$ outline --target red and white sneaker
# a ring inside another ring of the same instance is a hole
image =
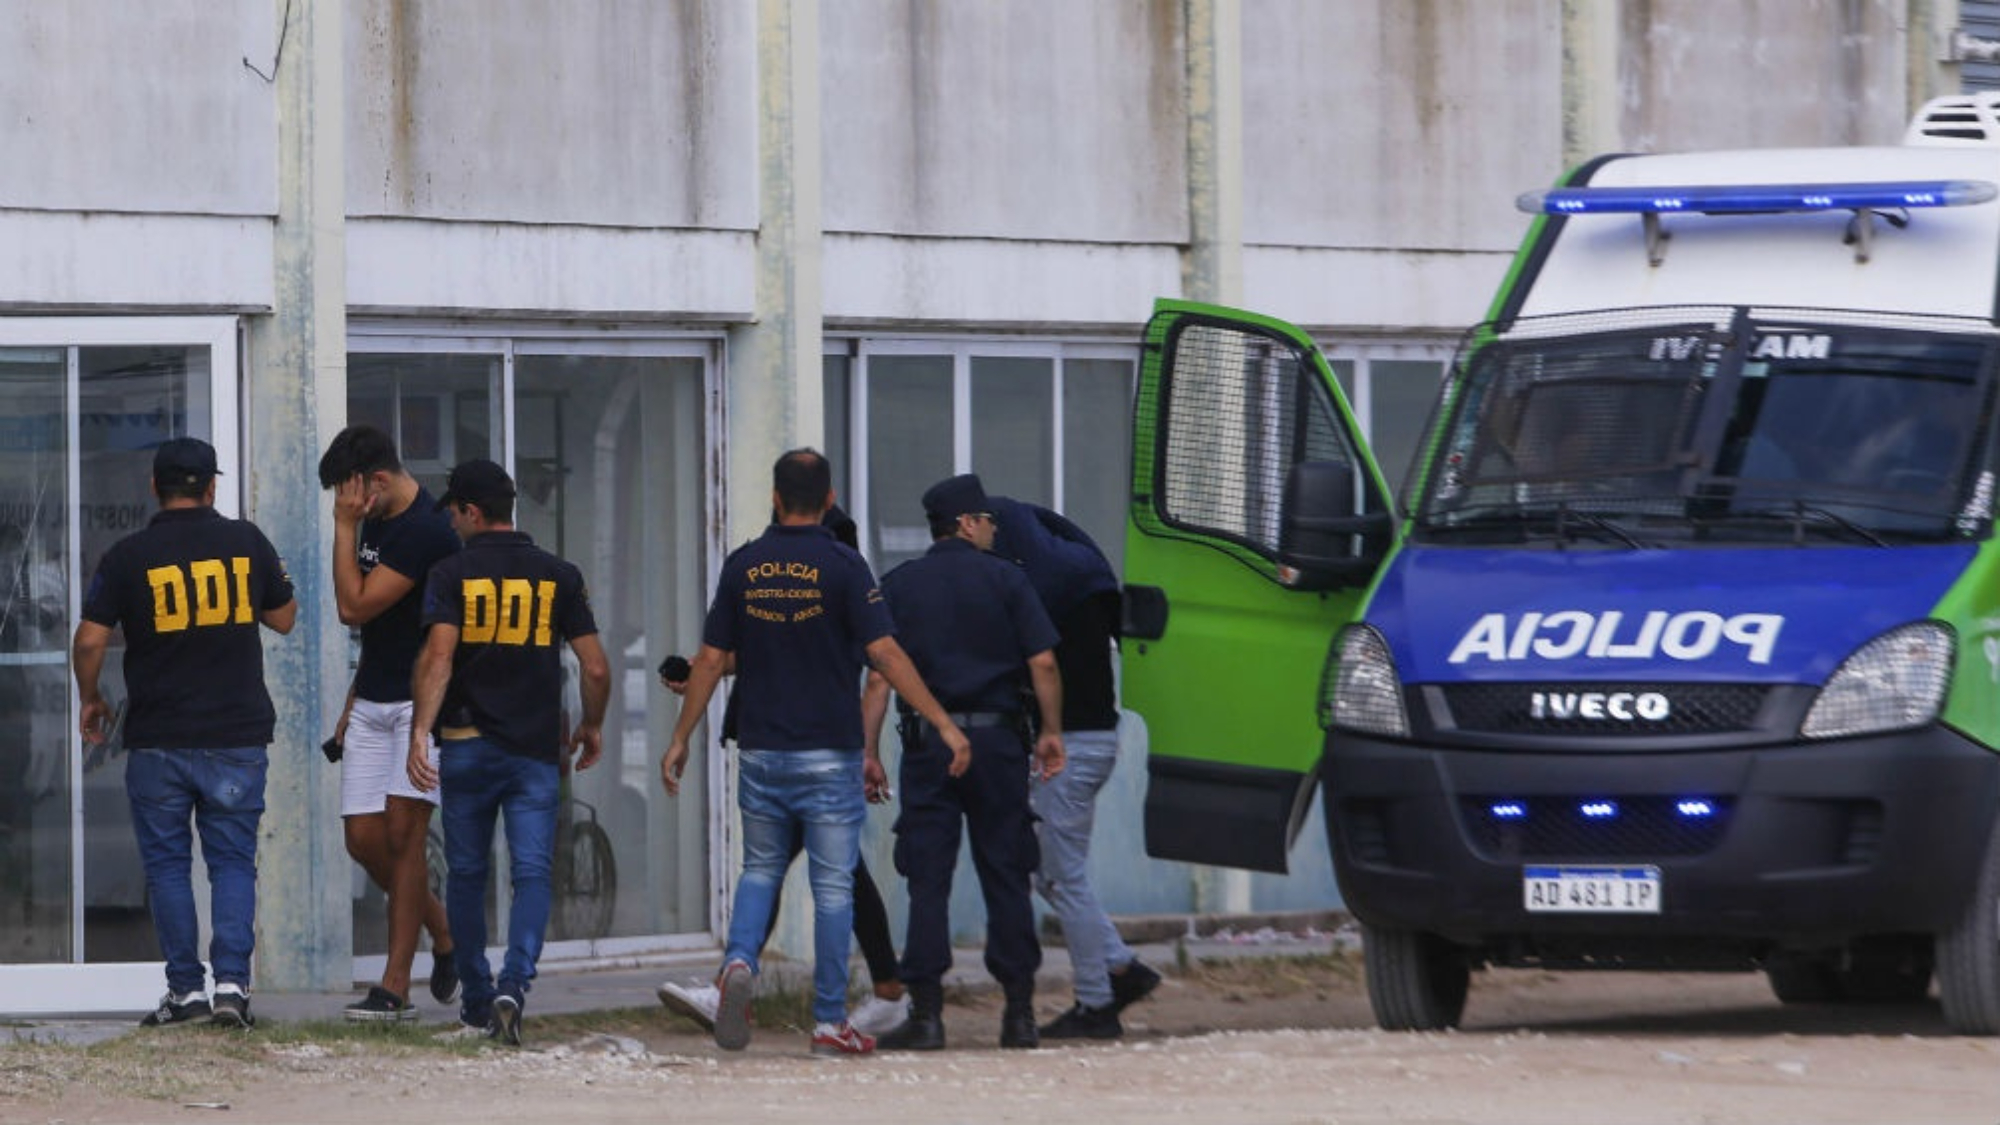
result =
[[[850,1023],[843,1021],[837,1024],[819,1023],[816,1027],[812,1038],[811,1053],[816,1056],[831,1057],[869,1054],[875,1050],[875,1039],[854,1029]]]

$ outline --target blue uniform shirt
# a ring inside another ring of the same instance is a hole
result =
[[[893,630],[871,570],[858,553],[838,542],[826,527],[773,525],[762,536],[728,556],[704,628],[703,643],[736,656],[737,742],[743,748],[761,750],[859,749],[863,743],[859,702],[864,648]]]
[[[884,590],[898,639],[932,693],[948,711],[1020,711],[1028,657],[1054,648],[1060,638],[1021,567],[980,550],[967,540],[951,538],[935,542],[924,556],[901,565],[884,577]]]

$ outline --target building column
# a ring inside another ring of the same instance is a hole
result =
[[[345,418],[344,104],[343,5],[336,0],[272,0],[285,20],[275,74],[278,139],[278,207],[273,237],[274,305],[270,316],[250,318],[246,407],[246,513],[277,546],[293,577],[299,607],[295,629],[288,637],[266,634],[266,679],[278,714],[259,849],[256,985],[262,989],[344,990],[352,983],[352,869],[341,839],[337,776],[317,750],[331,730],[347,686],[348,629],[339,622],[331,593],[329,500],[319,488],[315,470],[319,455]]]
[[[727,477],[722,483],[726,542],[732,546],[758,534],[769,523],[770,468],[788,447],[823,444],[821,233],[821,182],[817,0],[759,0],[757,7],[759,212],[755,265],[755,320],[730,331],[725,378]]]
[[[1244,170],[1241,0],[1184,0],[1187,46],[1188,183],[1190,242],[1183,269],[1183,291],[1189,299],[1239,307],[1243,301],[1243,236]]]
[[[1183,290],[1188,299],[1237,307],[1244,303],[1242,258],[1244,181],[1242,27],[1242,0],[1184,0],[1187,47],[1188,186],[1190,241],[1183,268]],[[1190,869],[1192,910],[1199,913],[1247,913],[1253,906],[1251,873],[1245,870],[1197,866]]]
[[[1620,114],[1623,103],[1619,83],[1619,6],[1596,0],[1563,0],[1561,12],[1562,40],[1562,158],[1566,171],[1595,156],[1622,148]]]

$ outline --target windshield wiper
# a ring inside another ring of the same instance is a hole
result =
[[[1724,519],[1779,520],[1793,523],[1795,543],[1804,544],[1808,522],[1839,529],[1876,547],[1889,547],[1889,542],[1873,531],[1826,508],[1810,505],[1801,500],[1787,508],[1732,512]]]
[[[1456,519],[1446,520],[1435,515],[1420,522],[1426,531],[1441,533],[1503,527],[1519,527],[1524,530],[1548,528],[1561,543],[1569,543],[1581,535],[1593,532],[1633,549],[1642,549],[1645,545],[1621,524],[1603,515],[1572,509],[1565,503],[1557,503],[1554,509],[1494,507],[1477,515],[1463,515]]]

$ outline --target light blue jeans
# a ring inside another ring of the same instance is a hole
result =
[[[858,748],[793,751],[739,750],[738,802],[743,824],[744,869],[737,884],[724,962],[742,961],[755,972],[760,968],[758,956],[791,859],[793,840],[802,830],[814,903],[814,1019],[836,1024],[846,1019],[853,908],[853,873],[859,858],[859,838],[866,815],[862,753]]]
[[[177,996],[205,991],[205,974],[199,955],[199,926],[191,879],[192,824],[200,833],[210,886],[212,934],[209,953],[216,983],[233,983],[249,990],[256,904],[256,852],[259,822],[265,807],[267,752],[260,746],[219,749],[134,749],[128,756],[125,781],[156,933],[165,962],[168,989]]]
[[[1060,920],[1070,959],[1076,1000],[1087,1007],[1100,1008],[1113,1003],[1109,972],[1129,964],[1136,956],[1119,935],[1096,896],[1088,874],[1088,857],[1097,797],[1116,766],[1118,747],[1117,730],[1065,731],[1066,765],[1054,778],[1035,782],[1030,797],[1037,816],[1041,858],[1035,886]]]

